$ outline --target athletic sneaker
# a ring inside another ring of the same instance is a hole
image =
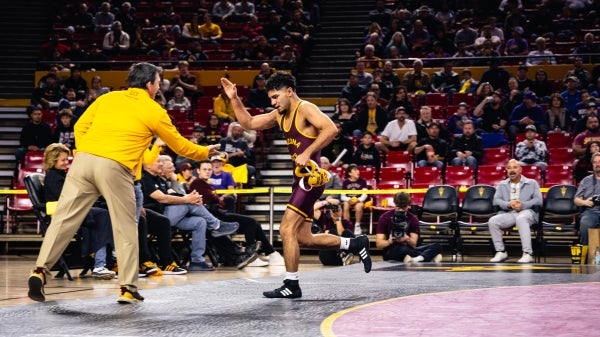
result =
[[[116,274],[116,273],[104,267],[98,267],[93,269],[92,273],[92,277],[105,280],[109,280],[114,278]]]
[[[214,266],[213,266],[209,264],[204,261],[200,262],[190,262],[189,264],[188,271],[192,272],[195,271],[213,271],[215,270]]]
[[[253,261],[247,264],[246,267],[264,267],[269,266],[269,262],[265,261],[262,260],[257,258]]]
[[[139,277],[146,277],[157,273],[158,272],[158,268],[156,264],[150,261],[145,261],[140,265],[139,272]]]
[[[256,260],[258,255],[257,254],[255,251],[254,253],[250,255],[251,254],[246,253],[238,257],[237,269],[241,269],[245,267],[250,263]]]
[[[298,280],[292,280],[286,279],[282,282],[285,284],[279,288],[275,289],[271,291],[263,292],[263,295],[268,298],[300,298],[302,295],[301,289],[300,289]]]
[[[496,252],[495,256],[491,259],[490,258],[490,262],[502,262],[508,259],[508,254],[505,252]]]
[[[138,291],[132,291],[128,289],[125,287],[121,287],[121,293],[118,299],[118,303],[125,304],[134,303],[144,301],[144,297],[140,295]]]
[[[46,277],[43,270],[39,270],[42,268],[38,268],[33,271],[28,280],[29,291],[28,292],[28,297],[34,301],[43,302],[45,301],[44,285],[46,284]]]
[[[182,275],[187,273],[187,270],[180,267],[174,262],[170,263],[172,264],[166,265],[165,265],[161,268],[164,275]]]
[[[211,231],[211,236],[214,237],[219,237],[228,235],[233,234],[237,231],[239,227],[239,223],[235,222],[226,222],[220,221],[220,225],[218,228]]]
[[[285,266],[285,261],[283,257],[279,252],[275,251],[274,252],[268,255],[268,259],[270,267],[271,266]]]
[[[433,262],[436,263],[441,263],[443,259],[443,258],[442,254],[438,254],[434,257]]]
[[[522,256],[517,262],[520,263],[533,263],[534,261],[534,259],[531,254],[527,253],[524,252]]]
[[[355,255],[359,256],[361,262],[363,263],[365,272],[367,273],[371,272],[372,262],[369,251],[370,245],[369,238],[365,235],[361,235],[350,240],[350,246],[348,251]]]

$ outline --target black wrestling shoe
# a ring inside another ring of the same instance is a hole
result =
[[[263,292],[263,295],[268,298],[300,298],[302,295],[301,289],[300,289],[298,280],[293,280],[285,279],[283,282],[283,286],[272,291]]]
[[[365,235],[360,235],[350,241],[350,246],[348,250],[351,253],[359,256],[361,262],[363,263],[365,272],[367,273],[371,272],[372,262],[369,251],[370,245],[369,238]]]

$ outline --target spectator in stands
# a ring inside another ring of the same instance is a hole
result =
[[[207,124],[205,131],[207,140],[209,144],[219,144],[221,139],[225,137],[226,133],[220,120],[215,114],[211,114],[208,119]]]
[[[458,93],[476,93],[476,92],[478,88],[478,82],[472,78],[472,74],[470,69],[466,68],[465,68],[462,73],[462,74],[458,89]]]
[[[55,73],[50,73],[45,76],[45,81],[41,83],[38,87],[34,89],[31,100],[31,104],[36,106],[40,108],[45,108],[45,109],[58,107],[59,102],[62,98],[62,90],[58,82],[58,77]]]
[[[234,10],[229,19],[230,21],[243,22],[247,22],[252,20],[255,16],[255,7],[254,3],[247,0],[242,0],[234,4]]]
[[[126,1],[121,4],[121,7],[118,12],[115,16],[115,20],[120,21],[123,27],[123,31],[127,32],[130,36],[134,35],[137,25],[136,18],[135,20],[134,14],[131,3],[128,1]]]
[[[223,123],[227,123],[236,121],[235,115],[230,100],[225,93],[221,90],[217,97],[213,101],[213,109],[214,113],[219,119]]]
[[[415,141],[428,137],[428,126],[433,123],[437,124],[440,131],[440,137],[448,142],[450,139],[450,135],[444,126],[443,123],[436,121],[432,118],[432,111],[431,107],[427,106],[421,106],[419,113],[419,119],[415,122],[415,126],[417,131],[417,138]]]
[[[546,112],[546,116],[547,120],[546,123],[547,130],[552,131],[561,132],[569,132],[571,129],[571,119],[569,114],[566,108],[564,99],[557,93],[553,93],[550,97],[548,110]]]
[[[378,221],[376,235],[376,247],[383,250],[383,259],[386,261],[390,260],[401,261],[405,263],[435,262],[438,263],[442,261],[442,246],[438,243],[419,245],[420,226],[418,217],[410,212],[411,204],[411,199],[410,194],[403,192],[399,192],[394,195],[394,209],[386,212],[381,215]],[[396,238],[394,229],[395,225],[405,222],[404,233]]]
[[[506,108],[503,101],[504,97],[500,91],[501,90],[496,90],[489,96],[479,102],[473,111],[473,116],[482,120],[479,125],[482,130],[486,132],[499,132],[504,133],[505,131],[506,125],[510,116],[510,112]]]
[[[388,96],[384,98],[389,100],[391,95],[400,84],[401,82],[398,74],[394,71],[393,64],[391,61],[388,60],[384,62],[384,66],[382,70],[381,76],[381,80],[385,88],[385,91],[388,92]]]
[[[65,108],[60,110],[58,114],[59,124],[58,122],[54,133],[53,142],[62,144],[72,151],[76,148],[75,146],[75,142],[74,127],[75,121],[73,117],[73,114],[70,108]]]
[[[445,60],[444,63],[443,69],[434,73],[432,79],[431,88],[431,92],[442,93],[447,93],[452,94],[457,92],[460,88],[460,78],[459,74],[453,71],[453,60]]]
[[[508,255],[505,250],[502,234],[503,230],[517,226],[520,237],[523,253],[522,257],[517,261],[520,263],[531,263],[534,261],[532,254],[531,225],[537,222],[539,215],[535,208],[542,206],[543,201],[539,185],[535,180],[522,176],[522,169],[517,160],[511,159],[506,166],[508,179],[504,180],[497,186],[493,202],[493,204],[501,209],[498,214],[490,218],[488,226],[496,253],[490,262],[502,262],[508,259]]]
[[[517,27],[526,27],[528,18],[521,12],[522,5],[521,7],[515,5],[511,5],[508,7],[506,7],[507,14],[505,18],[503,27],[505,34],[508,34],[511,30]],[[523,33],[519,34],[523,36]],[[511,2],[513,1],[508,1]]]
[[[538,37],[535,41],[535,50],[533,50],[528,53],[528,57],[526,61],[527,66],[528,65],[552,64],[556,64],[556,60],[552,51],[546,49],[546,39],[543,37]]]
[[[282,23],[282,17],[274,10],[270,10],[268,17],[268,21],[264,23],[264,27],[263,34],[267,37],[269,42],[274,43],[279,43],[283,36],[283,29],[284,23]]]
[[[406,112],[411,119],[416,119],[416,117],[412,103],[408,98],[407,91],[406,87],[400,85],[400,86],[396,87],[388,105],[386,110],[387,114],[389,120],[395,118],[395,112],[397,108],[401,106],[404,107]]]
[[[352,137],[353,132],[356,128],[356,124],[357,116],[354,112],[349,100],[345,98],[339,98],[335,106],[335,111],[332,117],[332,121],[339,121],[342,126],[342,134],[346,137]]]
[[[333,140],[325,147],[321,151],[321,155],[329,159],[330,162],[335,162],[337,166],[342,166],[346,167],[348,164],[352,163],[353,153],[353,149],[354,151],[352,140],[351,140],[343,135],[343,130],[341,122],[338,119],[333,121],[337,128],[337,132]],[[336,160],[340,157],[341,156],[340,160]]]
[[[440,168],[444,167],[446,158],[448,153],[448,143],[439,137],[440,130],[438,124],[434,123],[430,123],[427,128],[428,136],[419,140],[413,151],[416,158],[418,167],[433,166]]]
[[[492,90],[499,89],[503,92],[508,92],[508,80],[510,77],[510,73],[505,69],[500,66],[500,60],[496,58],[492,58],[492,59],[488,61],[489,68],[483,72],[479,82],[479,86],[483,85],[484,83],[488,83],[492,85]]]
[[[268,265],[277,266],[283,265],[283,258],[279,253],[275,251],[265,235],[260,224],[251,217],[235,213],[234,211],[223,207],[222,199],[215,193],[215,188],[212,182],[213,165],[207,160],[200,162],[198,169],[199,179],[197,179],[190,185],[190,191],[196,191],[202,196],[203,202],[214,216],[223,221],[236,222],[240,224],[238,233],[243,233],[245,237],[246,251],[247,256],[251,256],[260,249],[266,254],[265,261],[257,259],[251,262],[240,259],[238,264],[238,268],[246,262],[250,262],[245,266],[251,267],[268,266]]]
[[[516,26],[512,28],[512,38],[507,41],[504,50],[504,55],[511,56],[523,55],[527,55],[529,51],[529,45],[527,41],[523,36],[524,32],[523,28],[520,26]]]
[[[371,22],[375,22],[379,24],[379,26],[383,27],[387,27],[390,25],[391,17],[391,10],[386,7],[386,0],[376,0],[376,8],[372,10],[368,13],[368,17]]]
[[[597,99],[599,99],[600,97],[600,77],[599,77],[596,82],[596,86],[594,87],[593,88],[590,94]]]
[[[430,77],[427,73],[423,72],[423,61],[420,59],[415,59],[413,62],[413,70],[407,71],[404,75],[403,84],[407,89],[409,93],[420,94],[425,94],[430,88]]]
[[[357,147],[353,154],[352,163],[359,166],[363,166],[374,167],[378,172],[381,165],[379,150],[375,147],[374,138],[373,134],[367,131],[362,135],[361,142]]]
[[[209,184],[215,189],[222,190],[233,190],[236,188],[236,184],[231,173],[223,170],[223,166],[226,162],[225,158],[219,155],[217,155],[210,158],[212,169],[209,181]],[[220,207],[230,212],[234,212],[236,207],[237,195],[232,191],[232,193],[227,193],[215,194],[215,196],[219,201]],[[197,167],[197,172],[199,177],[202,177],[201,167]],[[194,190],[193,186],[189,190]]]
[[[256,169],[252,164],[254,163],[254,159],[252,151],[249,146],[248,142],[244,138],[244,133],[245,131],[239,123],[235,122],[230,122],[227,136],[221,139],[219,151],[228,153],[228,162],[235,167],[247,164],[248,174],[248,181],[254,176]]]
[[[64,89],[66,90],[70,88],[74,89],[76,93],[80,94],[84,94],[88,89],[87,82],[81,75],[81,68],[78,66],[72,66],[70,69],[70,77],[64,81]]]
[[[110,92],[110,88],[102,85],[102,80],[100,76],[96,75],[92,77],[91,82],[91,88],[95,90],[96,92],[96,97],[98,97],[106,93]]]
[[[533,81],[529,79],[527,75],[528,69],[529,69],[527,65],[523,64],[521,64],[518,68],[516,77],[515,78],[518,84],[518,90],[522,92],[528,91],[532,91],[536,93],[537,94],[538,93],[532,90]]]
[[[176,110],[174,109],[183,110],[190,110],[191,108],[191,104],[188,98],[184,96],[184,91],[182,87],[178,86],[174,88],[174,96],[167,102],[166,107],[167,110]]]
[[[149,42],[149,46],[152,50],[151,49],[151,53],[161,53],[161,51],[168,50],[176,46],[175,40],[167,34],[167,28],[165,25],[161,25],[156,28],[155,34],[150,38]]]
[[[351,106],[356,105],[367,92],[366,87],[361,86],[359,81],[359,74],[351,73],[349,77],[348,83],[343,87],[340,94],[339,99],[346,99],[350,102]]]
[[[581,180],[574,198],[574,204],[579,207],[583,207],[584,209],[580,216],[579,222],[580,224],[579,233],[580,239],[580,243],[584,245],[588,245],[588,229],[597,227],[597,225],[600,219],[600,207],[591,199],[598,194],[596,190],[596,180],[600,179],[600,153],[597,152],[591,155],[592,173]]]
[[[534,93],[529,91],[524,94],[522,103],[516,106],[511,113],[509,118],[510,124],[508,132],[511,140],[515,139],[517,133],[521,132],[525,132],[525,127],[529,125],[535,125],[540,133],[545,136],[548,130],[545,122],[546,120],[544,112],[540,105],[537,104],[537,98]]]
[[[576,135],[573,141],[573,150],[578,158],[583,159],[584,154],[585,156],[586,145],[593,141],[600,139],[600,128],[599,120],[597,115],[591,115],[587,117],[586,126],[586,130]]]
[[[88,6],[85,2],[81,2],[78,6],[78,10],[70,17],[68,21],[70,26],[74,28],[75,32],[80,33],[91,33],[94,28],[94,18],[92,14],[88,12]]]
[[[365,68],[371,69],[380,68],[382,67],[382,62],[381,58],[375,55],[375,48],[373,44],[367,44],[364,48],[364,55],[359,57],[358,56],[358,61],[364,62],[365,66]]]
[[[311,36],[309,27],[302,22],[302,12],[299,10],[294,10],[293,13],[292,19],[286,23],[284,27],[285,33],[291,37],[293,42],[305,45],[310,42],[312,38]]]
[[[52,143],[53,136],[51,126],[42,120],[42,109],[34,105],[27,107],[27,113],[30,119],[23,127],[20,134],[20,147],[15,150],[15,158],[17,161],[17,165],[24,160],[26,152],[31,151],[44,151],[47,146]]]
[[[570,115],[574,116],[577,114],[576,105],[581,102],[581,91],[579,88],[579,81],[577,77],[571,76],[566,79],[566,89],[560,93],[566,103],[566,107],[570,114]]]
[[[385,58],[389,59],[398,58],[408,58],[409,54],[409,50],[407,45],[403,33],[400,31],[398,31],[393,33],[390,40],[386,46],[384,52]],[[397,47],[398,55],[392,55],[390,49],[393,47]],[[399,66],[395,68],[400,68]]]
[[[494,58],[500,56],[500,54],[494,49],[492,44],[491,42],[486,40],[482,44],[475,52],[474,55],[477,59],[473,62],[475,65],[479,65],[484,66],[489,58]]]
[[[540,99],[543,104],[549,102],[551,94],[555,91],[554,90],[550,81],[548,81],[548,76],[547,72],[543,69],[538,69],[535,74],[535,79],[530,85],[530,89],[528,90],[535,92]]]
[[[579,120],[573,120],[572,125],[575,134],[577,134],[584,131],[587,123],[587,119],[592,115],[598,115],[599,111],[598,112],[597,105],[595,99],[591,98],[585,102],[581,102],[577,107],[581,106],[581,109],[578,109],[579,115]],[[589,95],[585,92],[583,92],[581,97]]]
[[[365,70],[366,66],[364,62],[362,61],[358,61],[356,62],[355,73],[358,78],[359,85],[365,88],[366,88],[370,85],[373,80],[373,75]]]
[[[264,36],[264,27],[259,21],[258,17],[254,15],[252,15],[247,22],[243,25],[241,34],[244,36],[248,37],[249,40],[253,40],[257,38],[259,36]]]
[[[407,42],[411,55],[424,56],[426,51],[429,47],[430,41],[430,36],[428,31],[421,20],[417,19],[414,22],[411,30],[407,38]]]
[[[253,60],[267,61],[271,60],[276,56],[276,52],[274,48],[269,44],[265,36],[262,35],[257,37],[255,41],[255,45],[252,51],[251,58]]]
[[[487,82],[483,82],[485,83],[480,83],[476,91],[476,102],[477,104],[489,97],[490,97],[493,91],[494,91],[494,87],[489,83]]]
[[[238,61],[249,61],[252,56],[252,51],[251,46],[247,37],[241,36],[236,42],[233,51],[231,55],[231,60]]]
[[[378,103],[378,95],[374,92],[369,91],[366,95],[365,100],[365,105],[358,113],[356,125],[358,129],[353,133],[357,138],[361,137],[362,132],[368,131],[374,134],[378,134],[382,132],[383,129],[388,122],[387,113]]]
[[[92,272],[92,277],[100,279],[113,279],[116,273],[106,268],[107,246],[113,247],[112,232],[110,218],[107,210],[93,206],[88,213],[83,224],[82,229],[83,242],[81,244],[82,252],[82,256],[86,256],[91,253],[95,254]],[[56,202],[60,195],[66,178],[67,170],[69,163],[68,157],[71,153],[71,150],[63,144],[57,143],[53,143],[48,146],[44,152],[44,169],[45,173],[44,182],[44,198],[46,202]]]
[[[217,47],[223,34],[220,26],[212,21],[212,17],[210,13],[205,13],[203,17],[203,24],[199,28],[200,40],[204,43],[210,43]]]
[[[110,2],[102,2],[100,6],[100,10],[94,15],[94,20],[95,32],[104,34],[111,28],[115,18],[114,14],[110,12]]]
[[[252,88],[249,92],[248,101],[247,105],[252,108],[257,108],[266,109],[271,107],[271,102],[266,90],[266,80],[263,74],[257,75],[255,80],[256,88]]]
[[[521,165],[529,165],[538,166],[544,172],[545,172],[547,165],[548,150],[545,143],[541,140],[536,139],[538,135],[535,125],[528,125],[526,128],[525,135],[526,139],[516,144],[515,153],[515,158],[519,163]]]
[[[587,89],[590,83],[592,78],[590,72],[583,67],[583,60],[580,56],[575,56],[573,63],[574,67],[566,72],[563,82],[567,82],[569,77],[574,77],[578,79],[579,83],[579,89]]]
[[[182,31],[181,35],[183,38],[190,39],[199,40],[201,39],[200,26],[200,21],[199,14],[195,13],[193,15],[192,13],[191,21],[182,25]],[[215,3],[216,6],[219,3]]]
[[[220,0],[215,2],[212,9],[212,15],[215,22],[225,22],[228,18],[234,14],[235,8],[234,4],[227,0]]]
[[[600,63],[600,48],[599,44],[595,43],[595,38],[593,33],[588,32],[584,36],[583,43],[581,43],[574,49],[574,54],[578,55],[582,55],[581,58],[585,60],[585,63],[589,63],[594,64]],[[588,55],[583,56],[587,53]]]
[[[208,55],[204,51],[200,42],[195,40],[188,43],[187,48],[180,53],[179,58],[180,60],[184,60],[190,62],[201,61],[205,61],[209,59]]]
[[[502,41],[501,38],[493,34],[493,28],[492,26],[488,24],[483,27],[480,35],[481,36],[474,40],[474,46],[476,49],[480,49],[485,41],[489,41],[491,43],[492,47],[494,50],[498,50],[501,45]]]
[[[456,53],[452,54],[452,58],[456,59],[457,58],[469,58],[474,56],[474,54],[469,50],[467,48],[466,42],[461,40],[456,45]],[[472,61],[467,59],[459,59],[455,60],[455,66],[462,66],[464,66],[462,67],[474,65]]]
[[[457,46],[458,41],[464,41],[468,47],[474,45],[476,40],[478,36],[478,32],[470,26],[471,23],[469,18],[464,18],[466,19],[461,20],[461,28],[457,31],[455,35],[454,42]]]
[[[449,154],[449,165],[454,166],[468,166],[473,167],[474,172],[477,172],[478,166],[483,154],[484,147],[481,138],[475,134],[475,127],[473,121],[468,120],[463,123],[463,131],[462,135],[455,137],[452,142]]]
[[[360,224],[363,215],[364,205],[368,198],[368,194],[362,193],[342,193],[341,197],[343,213],[343,219],[347,221],[351,221],[351,211],[354,210],[354,235],[362,235],[362,230]],[[345,179],[342,184],[342,190],[351,190],[364,191],[368,190],[367,181],[363,178],[360,177],[360,171],[357,165],[351,164],[345,169]]]
[[[412,152],[417,143],[417,130],[415,126],[415,122],[409,118],[406,110],[403,106],[399,106],[395,112],[396,119],[391,121],[386,125],[379,138],[379,142],[376,143],[376,148],[383,152],[396,151],[396,150]]]
[[[463,133],[463,125],[468,121],[472,121],[470,122],[475,123],[478,121],[472,116],[468,114],[469,108],[468,104],[464,102],[460,102],[455,113],[451,116],[449,116],[447,123],[447,132],[455,136],[459,135]]]
[[[330,172],[331,175],[329,181],[324,185],[326,190],[340,190],[342,187],[342,181],[338,174],[335,172],[328,171],[331,169],[331,163],[327,157],[321,155],[320,160],[320,168],[321,168]],[[327,195],[323,194],[320,198],[320,201],[327,201],[331,205],[336,205],[340,206],[341,202],[340,198],[340,194],[331,194]]]
[[[444,48],[441,41],[434,41],[432,45],[432,50],[424,56],[427,67],[438,67],[442,65],[444,61],[433,61],[427,59],[445,58],[449,58],[450,54],[444,50]]]
[[[102,48],[104,53],[111,55],[118,55],[129,51],[130,45],[130,38],[128,34],[122,30],[122,24],[118,21],[114,21],[111,30],[104,37]]]
[[[169,84],[169,90],[170,94],[174,94],[175,87],[179,86],[183,88],[184,92],[184,96],[191,98],[193,107],[198,98],[202,93],[202,88],[198,84],[196,76],[190,72],[189,67],[189,63],[184,60],[178,62],[178,74],[174,76],[171,80]]]
[[[78,41],[72,41],[71,45],[69,49],[69,50],[64,53],[64,59],[73,63],[77,63],[86,62],[89,56],[89,54],[85,49],[81,47],[81,43]]]
[[[573,173],[575,180],[578,186],[582,180],[591,173],[593,173],[592,155],[600,151],[600,141],[590,141],[586,146],[585,151],[585,155],[575,162]]]
[[[281,50],[279,57],[279,62],[280,60],[279,67],[280,69],[289,70],[291,71],[292,75],[296,75],[298,71],[298,61],[300,57],[299,53],[290,45],[284,45]]]

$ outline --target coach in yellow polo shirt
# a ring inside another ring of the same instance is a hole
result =
[[[75,125],[75,136],[78,148],[58,202],[57,208],[42,244],[35,268],[29,279],[29,297],[36,301],[45,301],[44,286],[49,270],[58,260],[83,221],[88,211],[100,194],[106,199],[112,224],[117,258],[119,263],[120,303],[131,303],[144,300],[137,290],[139,260],[137,234],[136,207],[133,187],[135,175],[140,170],[141,158],[155,135],[159,137],[178,154],[199,161],[207,158],[212,147],[199,146],[182,137],[172,124],[165,110],[153,100],[159,88],[159,69],[150,63],[138,63],[131,67],[127,78],[128,90],[111,92],[101,96],[88,108]]]

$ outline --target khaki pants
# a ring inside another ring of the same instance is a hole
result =
[[[134,176],[126,167],[113,160],[85,153],[79,152],[75,157],[62,190],[52,221],[44,238],[36,264],[37,267],[44,267],[47,271],[56,263],[77,231],[91,207],[101,194],[106,200],[111,220],[119,270],[119,284],[133,291],[137,290],[137,286],[139,266],[139,254],[135,198],[133,187]]]

